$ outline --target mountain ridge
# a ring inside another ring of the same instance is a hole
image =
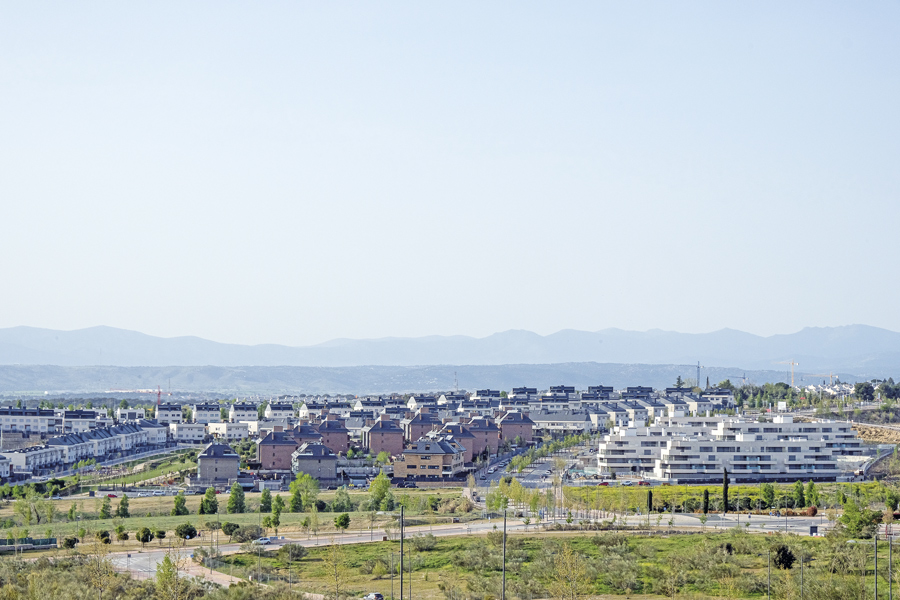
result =
[[[273,367],[280,366],[327,367],[374,366],[555,364],[588,362],[621,364],[680,365],[700,364],[704,366],[741,365],[735,369],[768,370],[790,369],[782,361],[798,362],[797,372],[815,373],[838,372],[890,376],[900,363],[900,333],[866,325],[848,325],[835,327],[806,327],[795,333],[761,336],[726,327],[709,333],[686,333],[657,329],[641,332],[612,328],[595,331],[564,329],[544,336],[521,328],[503,331],[480,338],[462,335],[409,338],[393,337],[366,339],[339,338],[308,346],[288,346],[276,344],[241,345],[216,342],[196,336],[160,337],[107,326],[65,331],[22,326],[0,329],[0,364],[78,366],[160,367],[167,366]]]

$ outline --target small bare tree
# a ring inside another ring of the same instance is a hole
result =
[[[108,546],[102,543],[99,539],[95,539],[91,546],[85,565],[85,570],[88,579],[91,584],[98,592],[98,600],[102,600],[102,591],[110,586],[115,575],[114,569],[112,564],[108,557]]]
[[[323,564],[325,568],[328,591],[324,596],[332,600],[341,600],[346,594],[346,576],[347,570],[345,553],[342,546],[336,543],[334,538],[330,538],[330,543],[323,558]]]
[[[576,600],[588,590],[588,571],[585,559],[574,550],[570,544],[566,541],[554,557],[553,564],[553,571],[550,575],[550,582],[548,588],[553,598],[560,600]]]

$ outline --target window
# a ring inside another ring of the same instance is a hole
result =
[[[713,447],[702,446],[704,447],[700,447],[699,450],[701,453],[704,452],[708,453],[714,451]]]
[[[801,447],[788,447],[788,452],[800,452],[802,451]]]

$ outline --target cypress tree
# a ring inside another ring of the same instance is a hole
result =
[[[708,489],[704,489],[703,495],[702,506],[702,510],[703,514],[708,514],[709,508],[709,493]]]
[[[728,512],[729,503],[728,500],[728,490],[729,482],[727,468],[723,468],[723,489],[722,493],[723,497],[723,514]]]
[[[652,490],[648,490],[647,501],[647,505],[648,515],[653,509],[653,497]]]

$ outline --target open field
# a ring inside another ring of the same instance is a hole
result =
[[[583,579],[582,596],[598,598],[608,597],[653,598],[672,597],[672,590],[677,587],[677,597],[704,598],[765,598],[769,555],[783,545],[797,559],[804,557],[804,598],[852,598],[870,596],[874,584],[872,545],[848,544],[846,539],[801,538],[794,536],[759,536],[735,532],[718,534],[626,536],[610,533],[572,532],[566,534],[510,535],[507,550],[507,597],[524,599],[554,597],[565,544],[571,546],[582,566],[577,571]],[[412,549],[406,559],[413,562],[412,597],[428,600],[467,598],[482,600],[500,597],[501,537],[499,533],[483,536],[436,538],[431,549]],[[244,578],[259,573],[264,582],[292,581],[296,589],[327,594],[334,583],[330,549],[311,548],[304,558],[288,563],[284,554],[274,551],[223,556],[215,569]],[[350,597],[359,597],[372,591],[391,597],[391,552],[396,565],[399,549],[398,541],[340,546],[341,582]],[[796,561],[790,570],[772,567],[772,593],[774,598],[798,598],[800,565]],[[886,590],[888,547],[883,543],[879,550],[879,572]],[[394,595],[399,595],[399,577],[395,570]],[[416,541],[407,540],[408,552]],[[411,584],[406,572],[405,585]]]

